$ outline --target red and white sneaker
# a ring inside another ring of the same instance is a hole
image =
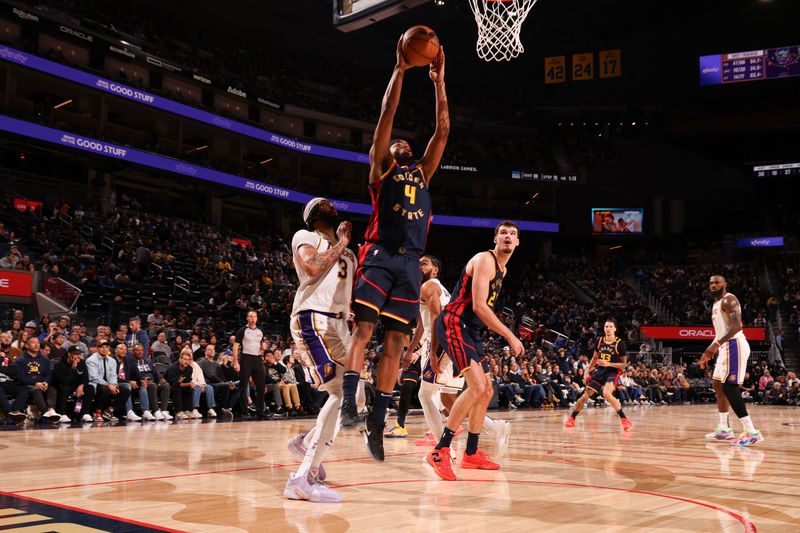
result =
[[[622,426],[624,430],[627,430],[631,428],[633,424],[629,419],[625,418],[621,418],[620,420]]]
[[[571,416],[566,420],[565,424],[564,422],[564,427],[571,428],[573,428],[575,425],[575,418]]]
[[[478,450],[474,455],[467,455],[465,451],[462,457],[461,464],[461,468],[471,469],[494,470],[500,470],[500,465],[492,460],[482,451]]]
[[[454,481],[457,479],[455,474],[452,469],[450,448],[442,448],[440,449],[434,449],[426,455],[426,464],[433,469],[434,473],[442,479],[448,481]]]
[[[428,432],[424,438],[416,439],[415,442],[415,446],[420,446],[431,447],[436,445],[437,443],[432,433]]]

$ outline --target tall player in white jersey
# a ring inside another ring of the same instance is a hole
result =
[[[441,262],[431,255],[421,257],[420,266],[423,278],[421,289],[420,310],[421,328],[418,328],[411,346],[416,346],[416,342],[421,339],[420,348],[413,356],[411,363],[417,358],[421,359],[422,379],[419,392],[419,398],[429,430],[425,438],[416,440],[415,444],[419,446],[436,446],[435,437],[443,432],[444,424],[440,410],[440,403],[448,411],[455,401],[458,394],[465,386],[465,378],[454,376],[452,363],[446,353],[442,352],[432,361],[430,352],[433,327],[444,306],[450,302],[451,295],[438,279],[441,268]],[[490,438],[494,438],[498,457],[506,452],[510,437],[511,426],[509,422],[491,419],[487,416],[484,422],[484,427]]]
[[[354,274],[357,264],[355,256],[347,247],[350,241],[352,227],[349,222],[338,223],[338,213],[332,204],[324,198],[314,198],[305,205],[303,219],[309,229],[296,232],[292,240],[293,260],[300,284],[296,292],[291,319],[291,333],[320,391],[327,391],[329,396],[318,416],[315,426],[305,434],[291,439],[288,444],[290,450],[303,459],[297,472],[290,474],[284,492],[285,498],[334,503],[342,500],[341,494],[320,483],[326,475],[321,462],[332,445],[339,428],[339,409],[342,399],[343,364],[350,342],[350,335],[346,322],[349,316]]]
[[[750,348],[742,330],[742,318],[740,304],[736,296],[727,292],[727,282],[722,275],[712,275],[709,282],[709,290],[715,300],[712,310],[712,322],[715,332],[715,338],[700,359],[700,367],[704,369],[716,351],[717,357],[713,377],[713,385],[716,395],[719,417],[719,424],[714,432],[705,436],[709,439],[720,441],[730,441],[737,446],[749,446],[765,440],[763,436],[753,425],[742,397],[740,386],[743,382],[750,353]],[[744,432],[737,438],[728,424],[728,412],[731,407],[743,426]]]

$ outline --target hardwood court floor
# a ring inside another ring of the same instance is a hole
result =
[[[751,407],[751,415],[767,438],[760,446],[737,450],[724,443],[707,443],[702,437],[717,423],[714,406],[631,407],[627,409],[635,427],[623,433],[616,415],[609,408],[585,409],[573,430],[561,427],[567,411],[526,411],[493,413],[513,422],[512,444],[499,472],[457,470],[459,482],[442,482],[422,466],[425,450],[414,446],[413,440],[386,440],[387,461],[380,465],[367,457],[359,433],[341,432],[327,464],[328,482],[342,491],[346,500],[339,504],[316,504],[284,500],[281,495],[288,474],[298,464],[284,446],[287,439],[310,425],[310,419],[297,421],[133,424],[128,426],[12,431],[0,432],[0,487],[6,496],[48,503],[67,508],[180,531],[327,532],[393,530],[493,532],[546,531],[655,531],[800,532],[800,408]],[[414,415],[407,424],[412,436],[422,436],[424,420]],[[0,526],[10,523],[0,508]],[[462,449],[465,438],[459,437],[454,447]]]

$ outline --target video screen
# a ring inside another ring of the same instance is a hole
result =
[[[615,234],[624,235],[643,235],[643,208],[592,208],[592,231],[593,235]]]

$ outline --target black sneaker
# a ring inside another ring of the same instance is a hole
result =
[[[385,428],[385,424],[383,421],[375,422],[370,418],[368,416],[364,427],[360,429],[364,437],[365,443],[368,451],[373,458],[378,461],[384,461],[383,433]]]
[[[233,418],[233,413],[231,409],[229,408],[222,408],[222,416],[225,418]]]
[[[25,421],[26,417],[25,413],[23,413],[17,410],[12,410],[14,411],[9,412],[7,416],[7,417],[15,423],[19,423]]]
[[[286,410],[282,407],[277,407],[279,408],[276,408],[273,414],[269,415],[270,418],[288,418],[288,414]]]
[[[363,418],[359,416],[356,405],[347,400],[344,400],[341,405],[341,428],[358,428],[360,429],[365,427],[365,423]]]

